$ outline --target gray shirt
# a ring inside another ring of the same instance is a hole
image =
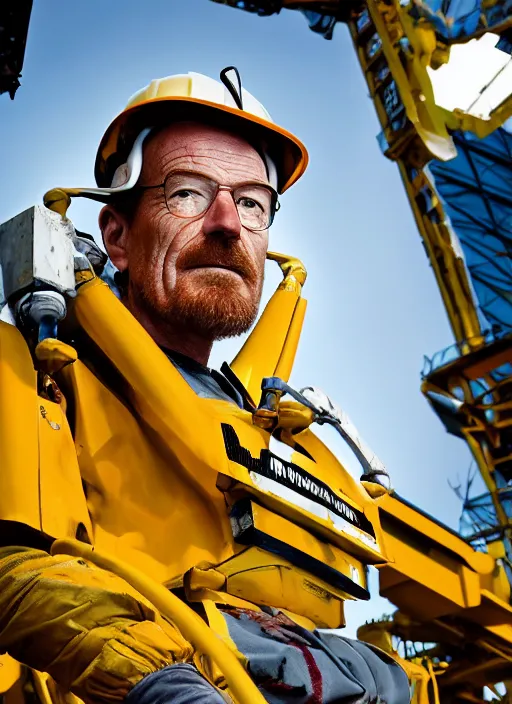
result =
[[[173,365],[196,393],[199,397],[206,398],[217,399],[227,401],[234,403],[241,408],[243,408],[243,400],[241,395],[224,375],[199,363],[193,359],[185,355],[165,348],[164,351],[169,358]]]

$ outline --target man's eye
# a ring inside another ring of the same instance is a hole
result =
[[[194,195],[193,191],[184,189],[178,191],[173,194],[172,195],[173,198],[176,197],[180,199],[184,199],[190,197]]]
[[[246,197],[242,197],[238,199],[237,204],[248,210],[257,209],[263,211],[263,208],[260,203],[259,203],[253,199]]]

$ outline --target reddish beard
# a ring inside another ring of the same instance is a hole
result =
[[[146,307],[167,324],[179,329],[217,340],[240,335],[250,328],[257,316],[263,283],[263,274],[238,243],[213,241],[208,244],[194,244],[182,251],[176,261],[176,284],[163,305],[153,291],[153,282],[145,280],[139,294]],[[229,269],[237,273],[223,273],[215,268]],[[196,270],[196,275],[186,274],[191,270]]]

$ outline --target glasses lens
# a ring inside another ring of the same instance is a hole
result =
[[[275,198],[271,190],[263,186],[253,185],[244,185],[234,190],[233,195],[242,225],[248,229],[257,230],[262,230],[268,228],[272,221],[275,210]]]
[[[185,218],[193,218],[201,215],[209,209],[218,192],[218,184],[204,175],[185,172],[176,172],[169,175],[165,182],[165,199],[170,213],[176,217]],[[276,207],[277,198],[272,189],[256,184],[247,184],[235,188],[232,193],[242,226],[252,230],[261,230],[266,229],[271,225]]]
[[[214,182],[203,176],[185,173],[175,173],[168,176],[165,183],[165,196],[168,209],[174,215],[178,217],[189,218],[197,216],[201,214],[207,210],[215,196],[217,187]]]

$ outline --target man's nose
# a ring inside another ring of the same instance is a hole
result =
[[[227,191],[219,191],[216,197],[205,216],[203,224],[203,230],[206,235],[213,235],[226,238],[239,238],[241,234],[241,224],[237,209],[231,192]]]

